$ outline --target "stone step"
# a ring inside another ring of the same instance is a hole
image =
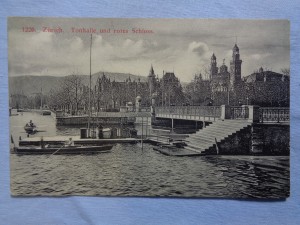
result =
[[[218,141],[225,138],[229,137],[233,135],[233,133],[231,133],[229,134],[212,135],[211,134],[209,135],[206,134],[198,137],[194,137],[188,138],[184,141],[190,143],[195,142],[199,143],[200,142],[208,142],[215,141],[216,138]]]
[[[210,129],[217,127],[242,127],[251,125],[251,123],[227,123],[217,122],[215,123],[210,126],[204,128],[200,130],[201,132],[201,130]]]
[[[189,137],[196,136],[198,136],[204,133],[217,132],[222,132],[226,133],[234,131],[232,132],[234,132],[238,131],[247,127],[248,126],[236,126],[234,127],[225,127],[221,128],[219,127],[215,127],[213,128],[200,130],[199,132],[195,133],[190,135]]]
[[[195,139],[185,140],[185,141],[187,144],[192,143],[192,144],[197,143],[210,143],[214,141],[214,138],[213,140],[209,139],[201,138],[197,138],[199,139]]]
[[[232,129],[237,128],[246,127],[250,125],[248,124],[217,124],[215,125],[198,131],[208,130],[215,129],[219,129],[234,128]]]
[[[205,137],[213,136],[211,137],[221,136],[225,135],[226,136],[230,135],[236,132],[238,132],[242,129],[237,129],[239,130],[233,131],[231,130],[226,132],[222,131],[211,131],[200,134],[197,136],[194,137],[202,137],[207,136]]]
[[[232,134],[241,130],[241,129],[238,130],[233,132],[232,130],[226,132],[222,131],[214,131],[204,132],[200,134],[199,134],[196,136],[192,136],[186,139],[192,138],[190,139],[193,139],[206,137],[208,138],[213,137],[228,136]]]
[[[191,147],[197,149],[201,149],[205,150],[208,149],[214,145],[216,143],[212,143],[208,144],[204,144],[194,145],[190,144],[186,146]]]
[[[205,136],[209,136],[210,135],[214,136],[218,135],[217,136],[225,134],[223,135],[226,135],[232,133],[232,130],[221,131],[219,130],[210,130],[212,131],[200,132],[196,134],[198,135],[191,135],[187,138],[196,138]]]
[[[185,149],[196,152],[203,153],[204,153],[205,150],[203,150],[199,148],[196,149],[192,147],[186,146],[183,148]]]
[[[208,144],[215,143],[215,139],[217,139],[217,142],[220,142],[225,139],[231,136],[221,136],[219,137],[214,137],[210,139],[203,138],[201,139],[196,140],[198,139],[196,139],[188,141],[185,142],[189,145],[190,144],[196,145],[201,144]]]
[[[244,129],[251,125],[249,122],[241,120],[240,121],[236,120],[227,120],[225,121],[217,121],[193,134],[189,135],[189,137],[185,140],[187,144],[186,148],[189,148],[203,152],[215,146],[216,141],[217,139],[217,143],[221,143],[223,141],[227,138]]]

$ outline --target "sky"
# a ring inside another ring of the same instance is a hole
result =
[[[288,20],[253,20],[211,19],[118,19],[56,18],[50,18],[10,17],[8,21],[8,50],[9,76],[30,75],[45,75],[64,76],[72,74],[90,74],[90,44],[92,43],[92,74],[100,71],[129,73],[143,76],[147,76],[152,64],[156,75],[162,77],[163,72],[173,72],[182,82],[190,82],[196,74],[202,73],[205,78],[209,69],[210,59],[213,53],[216,55],[218,66],[223,65],[223,59],[228,68],[232,57],[232,49],[236,42],[240,50],[240,57],[242,61],[242,76],[247,76],[262,67],[266,70],[278,72],[283,68],[290,68],[290,25]],[[132,30],[146,30],[146,33],[137,33]],[[92,42],[90,32],[91,28],[96,31],[92,36]],[[79,32],[84,28],[86,32]]]

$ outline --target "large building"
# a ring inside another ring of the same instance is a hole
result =
[[[95,94],[96,108],[100,110],[104,108],[107,109],[117,109],[125,105],[129,102],[134,104],[137,96],[141,96],[141,104],[144,106],[149,106],[154,103],[157,105],[165,105],[180,104],[184,102],[184,98],[181,85],[179,79],[176,77],[174,72],[163,72],[162,78],[160,80],[155,73],[152,64],[147,78],[147,82],[143,82],[139,79],[133,80],[129,77],[124,81],[112,81],[104,74],[98,77],[96,85],[94,90]]]
[[[179,80],[176,76],[174,72],[167,72],[163,71],[163,74],[161,79],[158,78],[158,75],[155,75],[154,70],[152,64],[151,66],[148,77],[149,96],[150,100],[155,99],[155,104],[158,106],[162,106],[179,105],[183,103],[184,101],[184,95],[182,89],[182,87]]]
[[[241,84],[241,69],[242,61],[240,58],[239,49],[236,43],[232,50],[232,58],[230,62],[230,71],[228,71],[228,68],[225,63],[225,59],[223,59],[223,64],[218,69],[217,62],[217,58],[214,53],[211,58],[210,67],[210,73],[211,93],[211,97],[215,105],[226,104],[230,104],[230,98],[232,103],[233,102],[237,101],[230,97],[230,92],[236,91]]]
[[[246,76],[242,77],[242,61],[240,57],[239,47],[235,44],[232,50],[232,58],[230,62],[230,72],[225,64],[225,60],[224,58],[223,63],[218,69],[217,62],[217,58],[215,54],[212,55],[210,65],[210,73],[211,97],[215,105],[228,104],[238,105],[243,104],[258,104],[262,106],[285,106],[289,105],[289,76],[271,71],[264,71],[262,67],[258,71]]]
[[[251,104],[256,104],[262,106],[289,106],[290,86],[290,76],[282,74],[271,71],[264,71],[262,67],[257,71],[247,76],[243,77],[244,85],[244,96],[246,96],[247,101]]]
[[[143,105],[149,105],[149,89],[148,82],[143,82],[139,79],[135,80],[131,80],[130,76],[123,81],[111,81],[103,72],[102,76],[99,76],[96,83],[94,91],[95,93],[96,108],[99,110],[108,109],[117,109],[121,107],[121,106],[125,106],[128,102],[134,103],[137,96],[141,97]]]
[[[229,73],[228,68],[225,64],[225,59],[223,59],[223,64],[218,69],[217,65],[217,59],[214,53],[213,54],[211,58],[210,69],[210,78],[213,85],[212,89],[213,92],[218,91],[227,91],[228,89],[229,88],[234,89],[235,86],[240,83],[241,79],[241,67],[242,61],[240,58],[239,49],[237,45],[238,44],[235,44],[232,51],[232,58],[230,62],[230,71]]]

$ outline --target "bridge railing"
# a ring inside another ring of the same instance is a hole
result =
[[[203,117],[210,120],[212,118],[229,119],[240,119],[247,120],[252,122],[269,123],[286,123],[290,121],[289,108],[287,107],[261,107],[252,105],[234,106],[223,105],[221,106],[179,106],[161,107],[157,107],[155,110],[156,115],[162,115],[167,117],[178,118],[184,116],[190,119],[196,119],[192,116]],[[179,117],[176,116],[179,115]]]
[[[231,106],[230,109],[230,115],[231,119],[249,119],[249,110],[248,106],[235,107]]]
[[[167,107],[156,107],[155,109],[155,113],[158,114],[170,114],[194,116],[201,116],[220,117],[221,115],[221,107],[219,106],[171,106]]]
[[[289,122],[290,120],[290,109],[287,107],[263,107],[259,108],[259,122],[264,123],[271,123],[278,122],[276,123],[285,122]]]

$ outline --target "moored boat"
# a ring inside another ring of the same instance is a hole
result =
[[[42,113],[40,113],[44,116],[49,115],[51,115],[51,111],[49,110],[42,110]]]
[[[31,134],[37,132],[36,125],[32,124],[33,125],[27,124],[24,126],[24,130],[27,131],[25,132]]]
[[[112,149],[113,145],[90,146],[68,146],[48,145],[43,148],[39,146],[25,146],[15,147],[14,149],[14,153],[19,154],[56,154],[54,155],[63,154],[92,154],[108,152]]]

